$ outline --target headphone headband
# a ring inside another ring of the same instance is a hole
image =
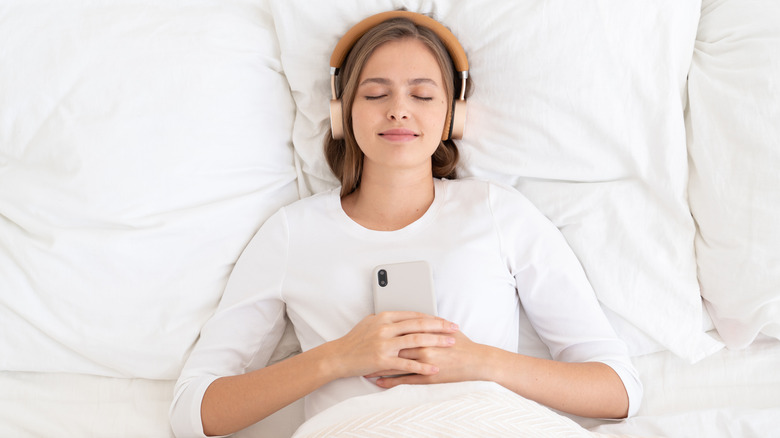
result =
[[[467,72],[469,68],[468,61],[465,52],[457,39],[444,25],[425,15],[408,11],[388,11],[371,16],[363,20],[350,29],[339,41],[331,56],[330,67],[337,69],[341,67],[348,52],[360,38],[369,30],[379,24],[390,19],[400,17],[408,19],[417,25],[431,29],[441,40],[447,49],[452,59],[457,72]]]

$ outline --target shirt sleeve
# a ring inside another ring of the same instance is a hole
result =
[[[621,379],[629,397],[629,416],[636,413],[641,403],[643,388],[637,372],[630,361],[626,344],[618,337],[604,314],[582,267],[560,231],[524,196],[512,188],[493,184],[490,188],[490,204],[502,247],[502,256],[515,279],[518,294],[529,321],[548,348],[554,360],[569,362],[601,362],[611,367]]]
[[[219,377],[242,374],[250,367],[266,365],[285,328],[285,306],[281,296],[287,257],[288,231],[285,213],[283,209],[267,220],[242,253],[235,265],[215,314],[206,322],[175,386],[174,397],[170,411],[171,426],[177,437],[204,437],[200,413],[202,400],[208,386]]]

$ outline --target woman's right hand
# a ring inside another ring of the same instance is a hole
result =
[[[456,324],[433,316],[415,312],[385,312],[375,315],[370,315],[362,320],[344,336],[330,343],[334,353],[331,357],[334,361],[333,370],[338,378],[343,377],[361,376],[378,373],[385,375],[411,374],[434,375],[440,370],[434,365],[399,357],[399,351],[406,349],[424,347],[448,347],[454,344],[456,338],[448,335],[459,331]]]

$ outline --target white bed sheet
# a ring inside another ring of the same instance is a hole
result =
[[[780,435],[780,341],[767,337],[759,337],[749,348],[741,350],[725,349],[693,365],[667,352],[661,352],[639,357],[633,359],[643,381],[645,392],[643,404],[636,416],[626,421],[618,423],[604,422],[601,426],[590,420],[579,421],[592,430],[605,433],[656,435],[670,437],[767,437]]]
[[[765,437],[780,432],[780,358],[780,341],[765,337],[757,340],[746,350],[723,350],[696,364],[692,365],[666,351],[633,358],[645,385],[645,399],[637,416],[624,422],[611,422],[576,419],[583,426],[600,433],[675,437]],[[29,437],[54,436],[67,437],[172,437],[167,415],[175,381],[113,378],[72,374],[0,372],[0,436]],[[300,402],[236,436],[289,437],[303,419]]]

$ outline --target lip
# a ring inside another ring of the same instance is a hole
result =
[[[412,130],[401,128],[394,128],[392,129],[386,130],[379,133],[380,136],[389,141],[393,141],[400,142],[409,141],[413,140],[419,136]]]

